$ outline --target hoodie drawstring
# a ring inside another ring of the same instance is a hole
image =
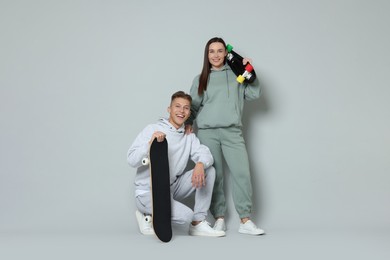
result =
[[[227,70],[225,70],[226,76],[227,88],[228,94],[228,98],[230,98],[230,88],[229,83],[228,74]]]

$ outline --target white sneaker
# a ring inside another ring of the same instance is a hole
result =
[[[155,234],[152,224],[152,216],[143,214],[137,210],[136,211],[136,216],[139,228],[141,233],[145,235],[151,235]]]
[[[213,229],[219,231],[226,231],[226,227],[225,222],[223,218],[218,218],[214,224],[214,225]]]
[[[261,235],[265,233],[264,230],[261,229],[256,226],[251,220],[247,220],[244,224],[242,223],[240,223],[239,232],[244,234],[255,235]]]
[[[223,231],[214,230],[209,224],[207,221],[204,220],[198,224],[194,226],[195,225],[190,224],[189,234],[193,236],[201,236],[218,237],[225,236],[225,232]]]

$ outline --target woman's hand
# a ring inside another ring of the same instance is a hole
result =
[[[248,58],[243,58],[243,65],[246,65],[248,63],[252,63],[252,59]]]
[[[185,132],[187,135],[192,133],[193,131],[192,125],[185,125]]]

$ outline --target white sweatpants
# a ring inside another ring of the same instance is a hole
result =
[[[188,171],[181,175],[177,179],[171,186],[171,198],[172,218],[172,222],[179,224],[189,223],[192,221],[202,221],[206,218],[210,206],[213,189],[215,178],[215,170],[213,167],[209,167],[205,172],[205,179],[206,185],[200,188],[195,189],[192,185],[191,179],[193,170]],[[148,214],[152,215],[152,198],[150,192],[137,196],[135,200],[137,209],[142,213]],[[194,210],[181,202],[180,201],[192,195],[195,192]]]

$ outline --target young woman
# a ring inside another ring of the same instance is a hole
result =
[[[216,176],[210,210],[216,220],[213,229],[226,231],[226,227],[224,219],[226,211],[226,201],[223,184],[223,157],[231,171],[232,194],[235,207],[241,221],[238,232],[253,235],[260,235],[265,233],[250,220],[252,208],[252,190],[250,170],[245,141],[242,134],[242,116],[244,100],[253,100],[259,98],[261,90],[257,80],[249,85],[245,83],[241,84],[236,81],[236,76],[226,62],[227,51],[225,41],[221,38],[216,37],[209,40],[205,47],[203,68],[200,74],[194,78],[190,93],[192,97],[191,115],[186,124],[186,133],[192,132],[192,124],[195,119],[198,130],[198,137],[203,145],[208,146],[214,158],[214,167],[216,171]],[[244,64],[250,60],[244,59]]]

